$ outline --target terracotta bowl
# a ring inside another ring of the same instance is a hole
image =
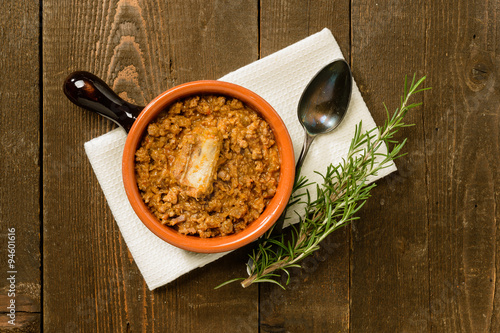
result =
[[[119,103],[112,99],[120,98],[113,93],[113,98],[109,98],[110,92],[104,89],[109,89],[101,80],[94,76],[89,80],[90,73],[84,72],[75,72],[66,80],[64,88],[66,95],[77,105],[96,111],[114,121],[129,131],[123,152],[122,171],[124,185],[129,201],[140,220],[156,235],[165,241],[173,245],[186,250],[203,253],[215,253],[233,250],[248,244],[263,235],[276,221],[283,211],[290,197],[294,181],[295,165],[292,143],[288,132],[282,120],[270,104],[253,92],[240,86],[226,82],[206,80],[186,83],[175,87],[161,94],[148,104],[141,112],[142,108],[128,103],[120,99]],[[249,224],[243,231],[229,235],[210,238],[201,238],[197,236],[189,236],[181,234],[172,228],[164,225],[151,213],[142,199],[137,185],[135,171],[135,152],[140,143],[149,123],[154,120],[161,111],[180,99],[200,94],[217,94],[237,98],[259,114],[268,122],[274,133],[281,160],[280,175],[277,192],[258,219]],[[137,118],[130,120],[124,114],[138,114]],[[78,79],[83,82],[77,83]],[[103,105],[107,108],[98,107]]]

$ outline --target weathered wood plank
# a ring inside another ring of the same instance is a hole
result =
[[[498,234],[499,84],[498,2],[491,1],[419,1],[400,3],[392,1],[260,1],[218,2],[194,1],[85,0],[66,7],[53,0],[44,0],[43,111],[44,323],[47,331],[94,331],[257,332],[291,331],[416,332],[496,332],[500,330],[499,257],[500,238]],[[353,74],[378,124],[384,122],[383,101],[393,110],[401,92],[403,75],[417,71],[417,75],[430,74],[428,84],[435,89],[420,99],[426,103],[407,118],[418,125],[400,134],[411,139],[405,149],[410,154],[397,162],[399,173],[381,181],[351,230],[345,229],[328,238],[318,255],[307,262],[304,270],[296,272],[287,292],[268,285],[243,290],[236,284],[214,291],[211,287],[229,278],[241,275],[247,247],[153,292],[149,292],[122,239],[82,148],[84,142],[115,127],[108,121],[73,106],[62,96],[61,83],[70,70],[85,69],[98,74],[125,98],[142,105],[167,88],[186,81],[215,78],[327,27],[331,28],[347,58],[352,60]],[[4,156],[18,156],[1,162],[0,216],[18,229],[21,289],[19,323],[24,325],[22,329],[36,331],[40,325],[38,229],[39,192],[38,141],[38,4],[15,3],[0,14],[11,25],[0,28],[2,40],[0,67],[5,76],[0,82],[0,134]],[[0,294],[0,305],[9,299]],[[0,330],[6,325],[2,314]]]
[[[60,6],[59,1],[45,0],[44,5],[44,227],[44,326],[51,331],[87,331],[208,332],[231,331],[253,332],[257,330],[257,290],[243,290],[236,285],[215,291],[212,287],[241,272],[241,263],[245,261],[243,253],[238,251],[213,264],[193,272],[167,286],[152,292],[148,290],[121,237],[83,150],[83,143],[113,128],[111,122],[72,106],[61,93],[61,85],[67,73],[79,69],[88,70],[100,76],[125,98],[140,104],[146,103],[159,93],[179,83],[204,78],[214,79],[258,58],[257,2],[251,1],[225,3],[201,1],[141,1],[131,0],[109,1],[80,1],[71,6]]]
[[[0,316],[0,331],[3,333],[36,333],[41,332],[41,313],[23,312],[17,312],[16,315],[15,326],[12,326],[9,322],[10,318],[4,315]]]
[[[408,137],[409,141],[404,150],[410,154],[396,162],[399,172],[378,182],[378,187],[372,191],[372,196],[359,214],[360,220],[353,223],[351,231],[351,287],[350,291],[351,305],[350,328],[351,332],[428,332],[428,323],[425,319],[429,298],[428,245],[427,186],[433,186],[426,183],[426,137],[424,131],[427,124],[423,116],[436,111],[426,105],[406,115],[406,121],[417,125],[400,132],[399,137]],[[386,117],[382,102],[386,102],[390,111],[397,107],[402,93],[404,75],[415,73],[420,77],[428,70],[425,63],[426,33],[428,26],[424,9],[425,1],[402,2],[353,0],[351,9],[352,43],[351,48],[353,73],[363,96],[377,123],[382,125]],[[418,96],[414,101],[422,101],[423,96]]]
[[[260,288],[260,332],[335,332],[348,331],[349,327],[349,239],[347,230],[342,230],[325,240],[322,250],[313,257],[306,259],[303,263],[304,269],[294,271],[290,285],[285,292],[277,286],[263,284]],[[327,27],[332,31],[348,61],[350,52],[349,25],[349,1],[261,1],[261,55],[265,56],[304,38]]]
[[[498,291],[500,281],[498,277],[499,261],[499,200],[500,126],[500,44],[499,3],[494,1],[459,1],[455,2],[429,2],[427,10],[430,19],[426,51],[428,73],[433,73],[430,83],[434,88],[433,94],[426,97],[426,139],[432,143],[426,157],[428,192],[430,293],[428,319],[432,332],[500,332],[499,312],[500,302]]]
[[[41,276],[40,271],[41,260],[40,253],[40,193],[39,138],[40,134],[39,99],[39,15],[39,1],[11,2],[3,4],[0,14],[0,21],[9,23],[0,25],[0,149],[2,157],[0,164],[0,255],[1,259],[0,304],[0,331],[32,332],[40,330],[40,299],[41,289],[40,280]],[[8,322],[14,318],[7,316],[11,300],[15,301],[15,326]],[[8,266],[9,253],[15,261],[12,267]],[[9,230],[15,229],[9,238]],[[7,281],[10,276],[15,278]],[[9,252],[9,248],[16,253]]]

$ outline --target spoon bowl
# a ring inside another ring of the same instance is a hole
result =
[[[319,71],[306,87],[299,101],[297,114],[300,122],[308,135],[316,135],[330,132],[336,128],[342,121],[347,111],[350,100],[352,88],[352,76],[350,68],[346,61],[342,60],[337,60],[329,64]]]
[[[339,59],[327,65],[318,72],[312,79],[306,87],[299,101],[297,113],[300,122],[305,131],[305,140],[296,167],[296,179],[298,179],[303,162],[311,144],[317,135],[328,133],[335,129],[341,122],[347,112],[350,100],[352,88],[352,74],[349,66],[345,60]]]

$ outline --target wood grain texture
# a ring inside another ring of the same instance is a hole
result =
[[[293,277],[287,290],[283,291],[277,286],[264,284],[260,288],[260,332],[334,332],[349,331],[349,237],[345,229],[324,240],[321,251],[303,262],[303,269],[293,271]],[[350,53],[349,8],[349,1],[261,1],[261,55],[265,56],[304,38],[327,27],[332,31],[347,59]]]
[[[86,0],[67,2],[43,0],[43,63],[38,63],[39,1],[8,2],[0,13],[2,20],[0,58],[0,140],[4,158],[0,163],[0,239],[0,257],[6,258],[6,228],[14,226],[17,231],[19,326],[7,329],[5,313],[0,312],[0,332],[37,332],[42,324],[46,332],[492,332],[500,332],[500,230],[498,225],[500,144],[500,3],[492,0],[381,1],[359,0],[310,1],[288,0],[189,1],[175,0]],[[149,291],[122,238],[83,149],[83,143],[116,127],[111,122],[74,106],[62,95],[62,80],[73,70],[89,70],[101,77],[126,100],[143,105],[164,90],[187,81],[216,78],[311,35],[325,27],[330,28],[353,69],[354,77],[377,124],[384,123],[383,101],[392,110],[397,106],[405,74],[429,75],[426,85],[434,89],[416,98],[425,105],[411,112],[406,120],[417,125],[400,132],[399,138],[408,137],[407,155],[397,162],[398,172],[380,181],[353,226],[336,232],[323,243],[320,252],[304,262],[303,270],[295,270],[287,292],[266,283],[243,290],[237,283],[214,291],[213,286],[243,274],[248,246],[154,291]],[[1,267],[0,306],[6,308],[6,270]],[[43,220],[43,255],[40,259],[40,212]],[[40,269],[43,262],[43,306],[40,302]],[[43,92],[38,91],[39,70],[43,79]],[[43,93],[43,109],[40,115],[39,93]],[[40,147],[43,164],[40,169]]]
[[[40,185],[39,146],[40,125],[39,110],[39,87],[38,38],[39,34],[38,1],[10,2],[4,4],[0,13],[0,21],[10,23],[0,26],[1,46],[0,51],[0,148],[2,158],[0,162],[0,249],[0,270],[0,331],[26,331],[34,332],[40,329],[40,312],[41,274],[39,201]],[[15,269],[9,269],[7,261],[8,257],[8,228],[15,228]],[[7,306],[11,300],[16,300],[16,328],[8,323]],[[15,288],[11,288],[7,277],[15,275]],[[10,292],[15,292],[15,297],[7,296]],[[17,271],[12,275],[7,271]]]
[[[428,310],[429,294],[427,188],[426,178],[427,174],[425,159],[426,154],[425,115],[434,111],[426,105],[409,113],[405,121],[417,125],[400,131],[399,138],[409,137],[409,141],[404,149],[409,154],[396,162],[398,172],[380,181],[372,192],[372,196],[359,214],[360,220],[352,224],[350,267],[351,271],[350,296],[351,300],[350,331],[355,332],[428,332],[428,322],[425,316]],[[393,1],[362,1],[353,0],[351,13],[352,37],[351,53],[353,74],[364,98],[377,124],[382,125],[386,117],[383,102],[392,111],[397,107],[403,92],[404,75],[415,73],[419,78],[427,72],[425,59],[426,32],[429,28],[424,10],[426,1],[399,2]],[[423,96],[419,95],[413,102],[422,101]]]
[[[255,332],[257,328],[258,305],[257,290],[244,290],[235,285],[215,292],[213,287],[243,270],[244,252],[238,251],[207,267],[196,270],[165,287],[150,292],[128,251],[110,212],[83,150],[83,143],[113,128],[111,122],[72,106],[63,95],[60,88],[66,75],[77,69],[89,70],[102,77],[123,97],[134,103],[143,104],[173,85],[196,79],[216,78],[258,58],[257,5],[253,0],[227,3],[200,1],[93,1],[77,1],[71,6],[61,6],[59,1],[45,1],[43,13],[44,23],[44,136],[43,140],[44,166],[44,328],[51,332],[96,331],[125,332],[190,332],[194,331],[213,332],[228,331]]]
[[[429,72],[447,73],[444,75],[433,75],[430,84],[435,87],[433,94],[426,97],[426,110],[437,110],[426,114],[426,138],[433,143],[433,149],[426,157],[428,190],[430,299],[429,319],[431,332],[500,332],[499,314],[500,300],[498,293],[499,215],[498,208],[500,147],[499,140],[500,119],[499,70],[500,66],[499,19],[500,5],[494,1],[461,1],[454,4],[443,2],[432,2],[427,9],[430,28],[426,49]]]

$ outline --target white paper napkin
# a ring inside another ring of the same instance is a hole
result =
[[[152,290],[168,283],[180,276],[196,268],[201,267],[221,257],[227,253],[211,254],[198,254],[179,249],[163,241],[147,229],[137,217],[127,199],[123,185],[121,170],[121,160],[126,137],[125,131],[119,128],[85,143],[85,150],[122,234],[148,286]],[[281,116],[287,127],[293,142],[296,157],[297,159],[304,139],[304,134],[296,115],[296,109],[301,93],[311,78],[324,66],[334,60],[343,57],[341,51],[329,29],[324,30],[266,57],[226,75],[221,80],[241,85],[257,93],[271,104]],[[362,120],[364,131],[376,126],[361,96],[358,87],[354,84],[349,110],[341,125],[332,133],[318,137],[313,144],[303,166],[303,172],[312,182],[322,180],[313,171],[324,172],[330,163],[338,164],[347,152],[356,125]],[[394,172],[396,168],[393,163],[390,167],[383,169],[373,181]]]

